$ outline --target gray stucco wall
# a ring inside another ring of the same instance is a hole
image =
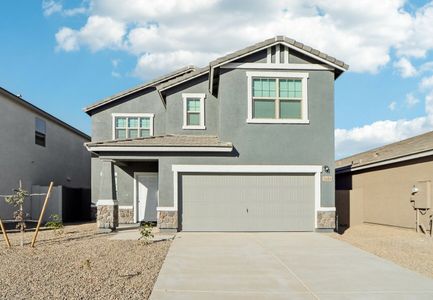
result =
[[[222,70],[219,84],[218,99],[209,94],[207,78],[200,78],[172,89],[166,96],[167,106],[164,125],[155,122],[155,132],[167,134],[203,134],[218,135],[221,141],[232,142],[238,154],[228,155],[203,154],[199,156],[187,154],[181,156],[149,154],[140,159],[159,159],[159,206],[173,206],[173,173],[170,167],[174,164],[233,164],[286,165],[328,165],[331,169],[332,180],[328,182],[322,181],[322,206],[334,207],[334,73],[330,71],[303,71],[309,73],[308,86],[308,104],[309,124],[247,124],[247,81],[246,70],[236,69],[234,70]],[[158,114],[164,114],[162,102],[154,91],[148,94],[109,108],[92,116],[94,140],[111,137],[111,112],[154,112]],[[182,130],[183,111],[181,94],[186,92],[191,93],[206,93],[205,107],[206,115],[206,130]],[[92,181],[94,203],[98,200],[97,189],[99,172],[94,170]],[[302,54],[297,57],[291,52],[290,61],[294,63],[307,63]],[[131,174],[118,175],[117,182],[134,180]],[[131,197],[122,197],[119,201],[119,205],[132,202]],[[263,53],[255,56],[262,62]],[[121,155],[113,153],[110,157]],[[133,154],[128,157],[133,160]],[[93,166],[98,167],[96,161]]]
[[[48,185],[52,179],[55,185],[62,185],[75,188],[90,188],[90,154],[83,145],[87,140],[83,137],[25,107],[7,96],[0,94],[0,175],[0,194],[10,194],[12,189],[18,186],[18,182],[21,178],[24,188],[30,191],[32,185]],[[46,121],[46,148],[35,144],[35,116]],[[0,198],[0,217],[11,219],[13,209]]]

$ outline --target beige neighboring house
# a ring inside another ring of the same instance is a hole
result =
[[[429,221],[432,214],[431,185],[433,178],[433,131],[424,134],[358,154],[338,160],[336,164],[336,206],[340,230],[363,222],[411,228],[416,228],[416,214],[414,206],[430,207],[429,211],[424,209],[425,215],[420,214],[420,222],[430,229]],[[411,203],[411,198],[416,200],[417,204]],[[412,191],[418,191],[413,198]]]

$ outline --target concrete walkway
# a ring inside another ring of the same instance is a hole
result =
[[[169,251],[151,295],[151,300],[170,299],[433,299],[433,280],[411,271],[340,241],[318,233],[178,233]]]

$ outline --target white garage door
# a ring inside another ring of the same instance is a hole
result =
[[[180,178],[180,223],[183,231],[314,231],[314,174],[238,174],[234,173],[226,174],[211,174],[182,174]]]

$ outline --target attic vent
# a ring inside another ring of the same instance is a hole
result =
[[[286,45],[278,44],[267,48],[267,63],[276,64],[288,64],[289,62],[289,49]]]

